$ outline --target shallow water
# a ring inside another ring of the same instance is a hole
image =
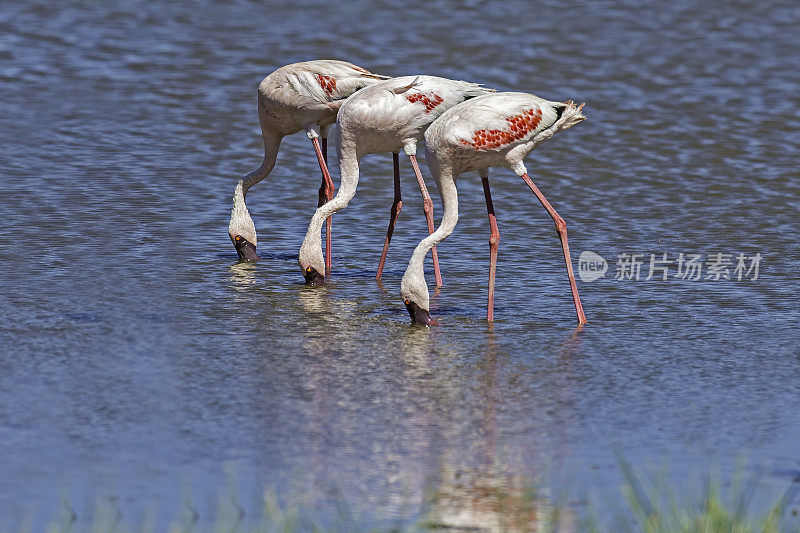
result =
[[[800,72],[799,6],[729,3],[723,9],[597,2],[566,10],[560,4],[427,2],[402,4],[363,2],[280,7],[248,2],[190,5],[49,3],[35,0],[5,4],[0,12],[0,166],[2,234],[0,404],[0,531],[55,518],[65,497],[84,525],[99,499],[121,512],[122,522],[166,524],[185,513],[190,499],[203,525],[212,523],[216,500],[232,477],[247,516],[258,515],[262,489],[274,487],[282,499],[302,502],[322,522],[331,520],[342,497],[362,525],[412,524],[439,494],[440,517],[453,516],[462,505],[489,516],[486,493],[516,494],[534,485],[544,501],[561,495],[577,511],[587,496],[615,497],[620,481],[618,456],[641,469],[664,464],[678,481],[716,465],[727,474],[742,457],[766,493],[780,495],[800,470],[800,357],[795,290],[800,249],[797,157]],[[586,102],[587,121],[542,145],[527,160],[532,177],[567,222],[575,268],[581,251],[594,251],[609,262],[604,278],[578,283],[590,325],[578,331],[553,223],[522,182],[508,170],[493,170],[492,187],[501,236],[494,325],[485,323],[488,228],[479,178],[468,173],[459,182],[461,214],[456,231],[439,248],[445,286],[431,300],[440,328],[411,327],[399,296],[399,282],[411,251],[427,230],[409,163],[401,159],[405,204],[392,245],[382,286],[373,281],[391,201],[391,156],[366,156],[358,195],[334,221],[334,276],[326,288],[305,287],[295,257],[316,202],[319,172],[311,147],[302,134],[285,139],[273,174],[247,194],[264,261],[240,265],[225,233],[235,180],[260,165],[261,148],[254,93],[260,79],[281,64],[321,57],[343,58],[387,75],[435,74],[556,99]],[[676,278],[678,255],[731,253],[728,280]],[[640,279],[615,279],[621,254],[643,254]],[[736,280],[737,255],[762,255],[759,271]],[[672,260],[668,280],[646,279],[651,256]]]

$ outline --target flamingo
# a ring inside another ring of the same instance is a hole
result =
[[[427,162],[437,182],[443,205],[443,215],[440,225],[435,232],[421,241],[415,249],[401,282],[401,295],[413,322],[425,325],[438,324],[429,314],[429,295],[423,272],[423,261],[428,251],[453,232],[458,218],[457,177],[466,171],[477,170],[482,181],[491,230],[487,321],[493,321],[494,291],[499,235],[488,180],[488,168],[498,166],[509,167],[522,178],[553,219],[561,244],[579,324],[585,324],[586,320],[579,297],[568,247],[566,224],[530,178],[523,160],[535,147],[558,132],[569,128],[585,119],[581,112],[583,105],[577,106],[570,100],[564,103],[548,101],[531,94],[511,92],[505,92],[475,98],[450,109],[432,124],[425,134]]]
[[[257,253],[257,234],[245,202],[246,193],[251,187],[265,178],[274,167],[282,137],[304,130],[312,142],[322,174],[322,184],[319,190],[319,206],[333,197],[334,187],[327,166],[327,139],[328,133],[344,100],[357,90],[387,78],[345,61],[333,60],[315,60],[287,65],[278,69],[263,79],[258,88],[258,112],[265,152],[261,166],[240,180],[235,188],[228,232],[240,259],[254,261],[260,259]],[[326,246],[330,257],[331,237],[331,218],[327,222]]]
[[[315,284],[324,282],[327,257],[323,258],[321,246],[321,222],[346,206],[355,194],[359,176],[359,161],[366,154],[392,151],[394,163],[394,201],[376,279],[380,281],[388,248],[402,203],[399,179],[399,151],[403,150],[409,158],[423,196],[424,211],[428,225],[429,233],[433,233],[433,203],[426,187],[416,159],[417,145],[429,125],[447,109],[467,99],[494,92],[475,83],[421,75],[394,78],[377,83],[361,90],[342,105],[337,120],[339,132],[337,137],[340,173],[340,187],[335,197],[317,209],[310,223],[299,253],[299,262],[307,283]],[[434,249],[434,268],[437,286],[442,286],[438,258]]]

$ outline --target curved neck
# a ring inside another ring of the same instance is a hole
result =
[[[344,135],[340,134],[337,143],[337,150],[340,175],[340,184],[339,186],[340,194],[343,189],[347,191],[348,199],[354,195],[358,183],[360,171],[359,161],[361,156],[358,152],[356,143],[347,139],[343,139]]]
[[[282,138],[282,136],[271,133],[262,129],[262,135],[265,153],[262,163],[259,168],[248,174],[242,179],[243,192],[246,196],[248,189],[262,180],[271,172],[275,165],[279,148]]]
[[[307,257],[317,257],[318,262],[322,255],[321,233],[322,225],[327,218],[346,206],[355,194],[359,176],[359,165],[358,156],[353,142],[343,142],[340,133],[338,147],[340,178],[340,185],[334,198],[317,209],[310,222],[300,252],[301,261]]]
[[[342,140],[343,135],[340,134],[338,144],[338,156],[340,175],[340,181],[338,190],[333,199],[317,209],[312,223],[318,222],[320,230],[322,221],[336,212],[346,207],[355,194],[359,178],[359,157],[357,153],[355,143]]]
[[[442,202],[443,214],[439,227],[431,234],[420,242],[415,249],[409,264],[409,269],[416,268],[422,269],[425,256],[428,251],[451,234],[458,220],[458,202],[456,180],[452,167],[448,165],[436,169],[434,173]]]

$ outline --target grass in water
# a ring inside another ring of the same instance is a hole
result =
[[[700,495],[681,501],[667,483],[654,483],[643,477],[625,461],[620,461],[619,465],[624,482],[622,490],[626,506],[616,512],[617,520],[613,527],[604,529],[597,526],[593,506],[589,504],[585,518],[586,531],[609,531],[655,533],[771,533],[800,531],[800,522],[796,508],[788,512],[800,488],[800,476],[796,477],[783,495],[759,511],[752,511],[751,505],[758,490],[758,476],[754,476],[744,482],[742,474],[735,475],[730,491],[724,491],[720,482],[712,475],[708,475]],[[726,492],[730,494],[727,498],[722,495]]]
[[[618,496],[611,504],[601,504],[591,500],[581,505],[563,505],[549,501],[546,491],[520,486],[516,483],[489,491],[486,481],[470,487],[436,489],[427,499],[427,511],[414,521],[376,520],[383,526],[371,527],[361,523],[342,493],[333,494],[336,510],[316,519],[308,506],[298,502],[282,505],[275,490],[265,491],[260,511],[248,515],[241,507],[235,487],[228,487],[225,494],[219,498],[213,520],[203,520],[191,501],[187,500],[166,530],[171,533],[239,532],[250,533],[384,531],[525,531],[560,532],[725,533],[764,533],[800,531],[797,505],[794,501],[800,491],[800,475],[795,478],[785,493],[769,505],[763,505],[764,495],[759,493],[757,476],[746,480],[740,475],[734,477],[732,485],[726,489],[714,476],[708,475],[700,493],[681,501],[676,495],[676,489],[685,493],[687,489],[642,476],[625,461],[619,462],[623,484]],[[155,510],[148,512],[139,527],[130,527],[122,518],[121,513],[110,500],[99,501],[92,516],[79,517],[66,499],[47,527],[47,533],[117,533],[162,531],[164,526],[156,526]],[[758,497],[760,510],[751,510],[753,500]],[[18,531],[31,531],[30,525],[22,524]]]

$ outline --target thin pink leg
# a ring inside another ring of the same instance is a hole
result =
[[[550,204],[541,192],[526,173],[521,176],[522,178],[533,192],[555,222],[556,228],[560,238],[574,302],[579,324],[586,324],[587,322],[581,303],[572,266],[567,237],[567,232],[566,223]]]
[[[387,255],[389,246],[393,233],[397,218],[402,208],[402,202],[400,185],[399,166],[399,157],[397,153],[393,153],[394,183],[394,201],[390,213],[390,220],[376,276],[376,280],[381,281],[382,273]]]
[[[322,160],[325,162],[325,170],[321,165],[320,167],[323,173],[321,185],[318,194],[318,208],[328,201],[327,195],[328,181],[331,178],[328,172],[328,180],[326,180],[325,174],[327,167],[327,138],[322,138],[321,145]],[[319,158],[319,154],[317,154],[318,160]]]
[[[482,178],[482,181],[489,219],[491,231],[490,238],[490,264],[488,294],[487,321],[492,322],[493,320],[494,295],[496,267],[500,236],[494,211],[488,178]]]
[[[434,232],[433,209],[433,202],[425,184],[418,164],[414,155],[409,156],[413,168],[421,191],[423,196],[423,206],[429,230],[429,235]],[[436,283],[436,287],[441,287],[443,286],[439,265],[437,249],[435,245],[432,250],[433,263]]]
[[[327,139],[323,138],[322,148],[318,139],[315,137],[312,141],[322,173],[323,178],[319,193],[318,207],[322,205],[333,198],[335,189],[327,167]],[[332,227],[332,217],[328,217],[326,224],[326,248],[325,261],[326,277],[330,276],[332,261],[331,243]],[[324,146],[325,152],[322,151]]]

